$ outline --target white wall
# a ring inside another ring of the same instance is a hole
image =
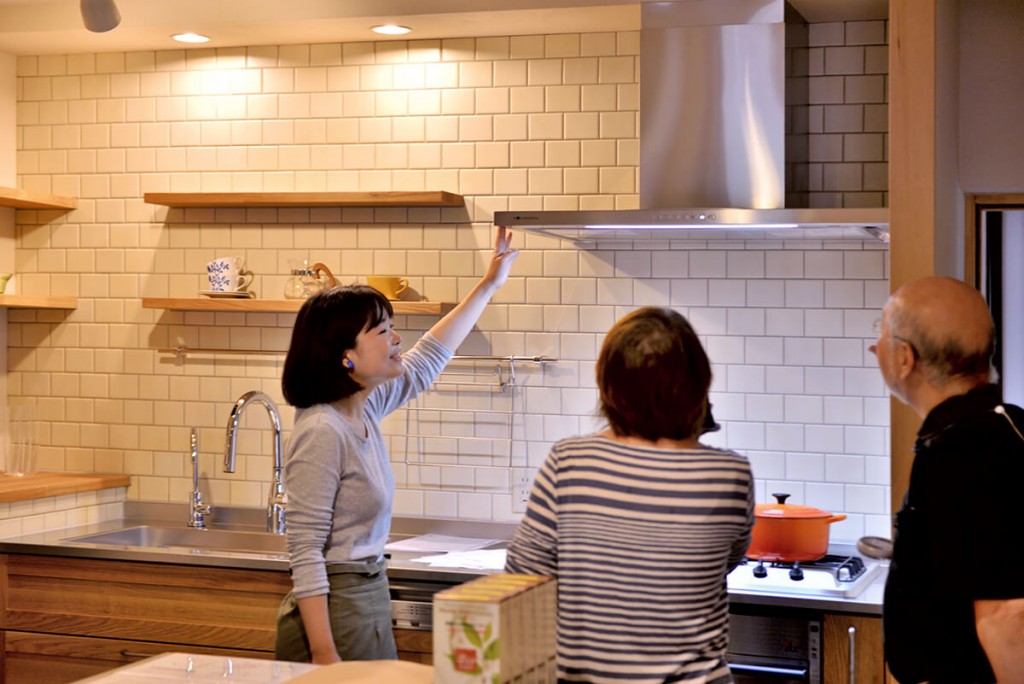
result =
[[[416,292],[433,301],[454,301],[470,289],[487,262],[493,210],[627,206],[636,203],[638,36],[637,32],[32,57],[19,59],[19,179],[25,187],[79,197],[79,209],[55,217],[22,211],[18,266],[24,291],[79,296],[73,313],[11,312],[11,395],[36,404],[47,429],[39,465],[52,469],[126,472],[132,476],[130,499],[185,502],[191,485],[185,465],[189,426],[199,426],[205,489],[211,504],[262,505],[271,469],[265,414],[247,413],[235,475],[222,474],[219,466],[230,405],[244,390],[261,389],[280,400],[280,369],[293,315],[178,313],[142,309],[142,296],[196,296],[209,258],[245,254],[261,298],[280,298],[291,257],[325,262],[344,283],[373,274],[405,274]],[[670,304],[692,318],[715,365],[714,406],[724,430],[712,438],[751,456],[760,500],[783,488],[797,501],[849,514],[832,532],[838,540],[889,532],[888,399],[867,345],[888,289],[887,251],[877,243],[730,241],[582,252],[553,239],[518,235],[523,251],[512,276],[462,353],[547,355],[560,360],[542,369],[520,367],[515,395],[475,387],[440,390],[413,419],[404,411],[388,422],[401,514],[515,521],[512,486],[523,473],[531,476],[557,438],[594,428],[593,362],[604,334],[617,317],[642,304]],[[885,147],[883,24],[877,21],[812,28],[811,119],[818,191],[825,197],[883,196],[885,175],[876,155]],[[448,190],[466,195],[466,210],[169,210],[142,203],[144,191],[326,190]],[[197,355],[179,359],[156,350],[181,345],[269,352],[261,355]],[[437,318],[404,315],[396,321],[408,345]],[[449,376],[452,382],[494,382],[483,363],[475,376]]]
[[[1024,70],[1017,67],[1024,62],[1024,8],[1018,0],[986,0],[982,2],[959,2],[960,22],[959,172],[961,185],[965,192],[1021,192],[1024,188],[1024,137],[1020,133],[1022,108],[1024,104]]]
[[[0,52],[0,185],[10,187],[16,186],[16,109],[18,100],[17,93],[16,59],[12,56]],[[13,272],[15,255],[15,210],[10,208],[0,208],[0,272]],[[7,309],[0,309],[0,406],[7,406]]]

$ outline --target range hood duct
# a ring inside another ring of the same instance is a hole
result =
[[[707,238],[707,231],[728,231],[731,237],[752,237],[888,239],[888,210],[884,208],[806,208],[786,206],[786,62],[787,8],[784,0],[679,0],[672,2],[648,2],[641,5],[639,210],[495,212],[495,223],[581,242]],[[788,192],[791,203],[806,204],[806,193]]]

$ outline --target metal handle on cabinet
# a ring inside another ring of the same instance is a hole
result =
[[[856,627],[851,625],[848,629],[849,641],[849,684],[856,684]]]
[[[127,649],[123,649],[119,652],[121,656],[126,658],[141,659],[149,658],[160,654],[157,653],[147,653],[131,651]]]

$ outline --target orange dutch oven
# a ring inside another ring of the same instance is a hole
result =
[[[818,560],[827,554],[831,524],[846,519],[845,514],[833,514],[814,507],[786,504],[785,500],[791,495],[778,493],[773,495],[778,502],[773,504],[755,504],[755,522],[752,532],[752,542],[746,554],[748,558],[758,560],[788,562]]]

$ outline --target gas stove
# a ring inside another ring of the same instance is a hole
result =
[[[746,559],[726,577],[728,590],[761,593],[853,598],[858,595],[875,580],[882,567],[878,560],[843,553],[827,555],[816,561],[792,563]]]

